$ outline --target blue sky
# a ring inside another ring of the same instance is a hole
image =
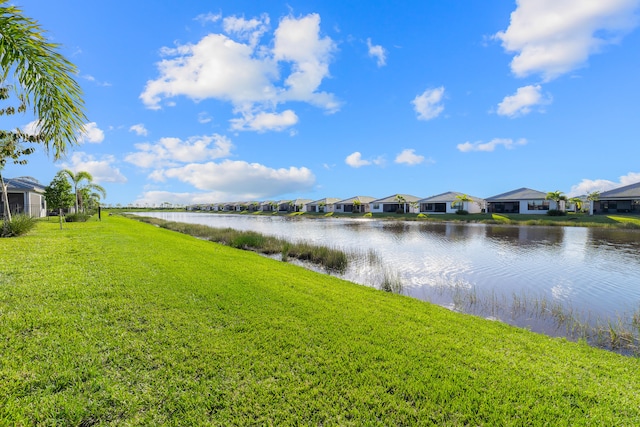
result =
[[[381,198],[398,192],[426,198],[449,190],[485,198],[521,187],[576,195],[640,181],[640,61],[639,0],[411,1],[156,1],[25,0],[13,3],[42,25],[51,41],[61,44],[60,51],[78,67],[77,80],[83,88],[88,121],[80,145],[73,147],[66,158],[58,163],[41,151],[30,156],[27,166],[7,165],[5,177],[32,176],[47,185],[60,168],[89,171],[108,192],[105,204],[179,204],[276,199],[370,196]],[[27,127],[33,118],[22,115],[14,126]]]

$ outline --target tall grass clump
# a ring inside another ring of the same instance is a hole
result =
[[[386,270],[383,275],[382,280],[379,287],[380,290],[391,293],[402,294],[404,289],[402,282],[399,275]]]
[[[3,221],[2,225],[2,229],[0,231],[0,237],[15,237],[23,235],[29,232],[35,227],[36,223],[36,219],[29,216],[29,215],[20,214],[18,215],[13,215],[12,220],[10,221]]]

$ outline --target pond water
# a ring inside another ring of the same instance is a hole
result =
[[[379,287],[385,279],[401,284],[403,294],[442,305],[450,308],[500,320],[556,336],[567,336],[567,330],[582,325],[609,325],[622,319],[632,327],[633,316],[640,314],[640,231],[594,228],[491,225],[333,218],[311,219],[281,216],[159,212],[142,214],[172,221],[203,224],[215,227],[254,231],[283,238],[290,241],[307,241],[315,244],[342,249],[355,255],[346,272],[339,276],[356,283]]]

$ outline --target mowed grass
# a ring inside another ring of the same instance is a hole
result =
[[[103,215],[103,222],[69,223],[60,231],[57,223],[42,222],[27,236],[0,240],[0,425],[381,425],[572,425],[640,425],[640,360],[454,312],[421,301],[360,286],[284,263],[122,217]]]

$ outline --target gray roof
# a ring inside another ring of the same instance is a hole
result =
[[[413,196],[414,195],[400,194],[395,194],[385,198],[379,199],[372,201],[372,203],[399,203],[397,197],[398,196],[399,196],[403,197],[406,203],[415,202],[419,201],[419,197]]]
[[[442,202],[446,203],[456,201],[456,197],[466,194],[463,193],[450,191],[436,195],[423,199],[418,202],[423,203],[442,203]],[[483,199],[478,197],[467,195],[473,202],[478,201]]]
[[[640,199],[640,182],[638,182],[633,184],[621,187],[615,189],[600,193],[599,200],[606,199]]]
[[[547,194],[543,192],[538,191],[527,188],[521,188],[497,195],[486,199],[487,202],[506,201],[530,200],[537,199],[545,199]]]
[[[326,205],[330,205],[335,203],[341,200],[342,199],[336,198],[323,198],[306,204],[311,205],[319,205],[322,203],[324,203]]]
[[[39,183],[35,178],[29,177],[18,177],[4,180],[8,191],[11,190],[40,192],[44,192],[45,186]]]
[[[339,204],[352,204],[357,200],[362,204],[371,202],[376,199],[375,198],[368,196],[355,196],[350,198],[341,200],[337,202],[334,203]]]

